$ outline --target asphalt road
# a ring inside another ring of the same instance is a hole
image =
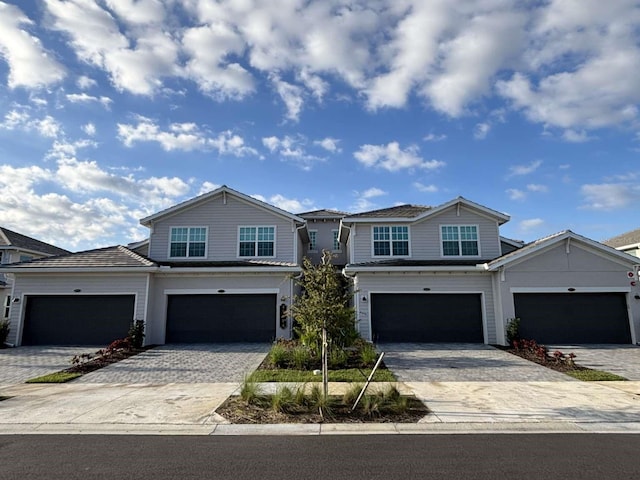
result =
[[[456,435],[280,436],[237,436],[233,437],[157,436],[50,435],[0,436],[0,479],[22,480],[37,479],[180,479],[329,479],[333,480],[386,479],[428,479],[449,480],[539,478],[580,479],[640,479],[640,435],[608,434],[551,434],[487,435]]]

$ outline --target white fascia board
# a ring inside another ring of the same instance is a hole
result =
[[[631,249],[635,249],[640,248],[640,243],[634,243],[630,244],[617,247],[613,247],[617,250],[621,251]]]
[[[460,272],[483,273],[485,272],[481,265],[473,266],[433,266],[429,267],[421,266],[375,267],[350,267],[348,264],[343,270],[346,275],[364,272],[376,273],[377,272],[396,272],[400,273],[405,272]]]
[[[488,217],[495,219],[501,220],[500,224],[508,222],[512,218],[508,215],[488,208],[474,202],[470,201],[463,197],[459,197],[433,208],[414,218],[415,222],[431,216],[437,215],[447,209],[458,204],[462,204],[468,208],[476,210]]]
[[[94,273],[98,274],[105,273],[146,273],[158,271],[158,267],[42,267],[20,268],[14,268],[4,267],[0,269],[0,272],[18,274],[25,274],[36,273],[40,274],[45,273],[65,273],[69,274],[76,273]]]
[[[160,274],[190,274],[205,273],[209,274],[214,273],[253,273],[298,273],[302,271],[302,267],[173,267],[169,268],[163,268],[157,271]]]

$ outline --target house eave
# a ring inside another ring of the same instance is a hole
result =
[[[27,274],[36,273],[40,274],[45,273],[63,273],[67,274],[76,273],[94,273],[98,274],[105,273],[152,273],[158,271],[158,267],[152,266],[154,267],[37,267],[21,268],[1,267],[0,272],[18,274]]]
[[[485,270],[482,265],[468,266],[458,266],[454,265],[450,266],[377,266],[356,267],[348,265],[344,267],[345,274],[364,272],[362,273],[391,272],[462,272],[483,273]]]
[[[302,268],[298,266],[283,267],[272,266],[274,267],[173,267],[163,266],[158,269],[156,273],[163,274],[175,274],[216,273],[294,273],[298,273],[302,271]]]

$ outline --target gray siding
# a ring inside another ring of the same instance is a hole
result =
[[[485,260],[500,257],[501,249],[498,226],[496,221],[487,217],[478,214],[464,207],[460,207],[460,215],[456,215],[456,208],[452,207],[435,216],[429,217],[417,223],[405,223],[409,226],[410,244],[410,258],[416,260],[439,260],[453,257],[443,257],[441,252],[440,225],[477,225],[479,238],[480,258]],[[375,261],[384,257],[372,257],[372,224],[357,224],[356,233],[353,239],[354,243],[354,258],[349,261],[352,263]]]
[[[489,344],[497,344],[495,310],[491,276],[487,273],[448,274],[438,273],[428,273],[416,274],[407,272],[394,274],[385,273],[372,274],[360,273],[357,277],[356,290],[356,320],[358,329],[362,337],[371,341],[369,305],[370,305],[370,292],[403,293],[416,293],[428,295],[430,293],[483,293],[483,320],[486,332],[486,337]],[[424,287],[431,288],[428,293],[423,292]]]
[[[272,290],[277,293],[277,305],[284,303],[290,306],[293,295],[292,288],[293,280],[286,274],[273,272],[260,274],[202,274],[198,275],[180,274],[155,274],[150,293],[151,300],[148,313],[149,320],[147,333],[149,343],[164,344],[165,340],[167,305],[167,295],[166,290],[180,290],[184,293],[203,293],[218,294],[218,290],[225,290],[226,294],[233,294],[232,291],[248,293],[263,289]],[[289,321],[284,329],[280,328],[276,312],[274,312],[274,322],[276,322],[276,336],[284,338],[291,338],[291,322]]]
[[[135,319],[145,320],[147,274],[133,274],[129,275],[113,274],[88,275],[80,274],[15,274],[14,291],[14,298],[21,298],[20,303],[12,303],[10,315],[11,330],[9,335],[8,342],[18,344],[21,333],[25,302],[24,295],[55,294],[63,295],[104,294],[112,294],[123,293],[136,295],[135,314]],[[73,289],[81,289],[81,293],[74,293]]]
[[[339,231],[340,221],[332,219],[320,219],[316,221],[312,220],[307,220],[307,229],[317,231],[317,247],[315,251],[309,251],[309,244],[305,245],[304,255],[310,259],[314,265],[321,263],[322,251],[325,250],[330,251],[334,255],[333,262],[336,265],[345,265],[347,261],[346,246],[342,243],[340,251],[333,251],[333,230]]]
[[[224,203],[222,193],[200,204],[154,223],[150,247],[150,258],[161,261],[168,260],[170,228],[179,226],[208,227],[207,257],[192,260],[226,261],[238,259],[238,226],[276,226],[276,233],[275,257],[269,260],[288,262],[296,262],[294,251],[294,240],[297,235],[293,221],[269,211],[242,201],[230,194],[226,194],[226,203]]]
[[[632,265],[625,265],[588,247],[572,242],[569,247],[569,254],[566,250],[566,242],[552,247],[521,262],[507,267],[502,278],[497,272],[499,293],[502,300],[502,317],[497,319],[500,330],[504,329],[507,319],[515,317],[515,312],[512,289],[528,289],[541,292],[549,291],[568,292],[568,288],[574,288],[576,292],[601,291],[625,291],[630,290],[627,296],[629,311],[632,321],[632,336],[637,341],[636,333],[640,331],[640,302],[634,299],[634,295],[640,295],[640,286],[631,286],[631,280],[627,275],[632,269]]]

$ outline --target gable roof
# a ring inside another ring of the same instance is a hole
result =
[[[8,229],[4,227],[0,227],[0,247],[11,247],[28,251],[50,255],[61,255],[70,253],[69,251],[39,240],[21,234]]]
[[[481,214],[493,218],[501,224],[506,223],[510,218],[509,216],[466,199],[460,196],[450,201],[435,207],[406,204],[388,208],[363,212],[343,218],[343,222],[347,223],[351,222],[355,223],[382,222],[404,222],[408,221],[415,222],[431,216],[434,216],[451,207],[463,205],[469,208],[477,211]]]
[[[305,219],[312,218],[332,218],[330,219],[338,218],[342,218],[350,215],[349,213],[336,210],[328,209],[321,209],[307,212],[299,213],[298,216]]]
[[[604,244],[614,248],[631,247],[635,246],[640,245],[640,228],[624,233],[607,240],[603,241]]]
[[[573,239],[595,248],[603,251],[612,256],[631,264],[638,264],[638,258],[617,250],[613,248],[575,233],[570,230],[564,230],[528,243],[521,248],[493,260],[484,264],[484,267],[488,270],[494,271],[503,266],[555,244],[559,243],[567,239]]]
[[[80,269],[84,270],[112,268],[113,269],[129,269],[133,268],[154,269],[158,266],[156,263],[140,255],[126,247],[118,245],[103,248],[95,249],[64,255],[48,257],[15,264],[11,264],[0,267],[5,271],[51,270],[64,269]]]
[[[164,217],[173,215],[179,212],[203,203],[212,198],[220,194],[226,195],[229,194],[258,207],[269,211],[280,216],[286,217],[299,223],[304,223],[304,219],[298,216],[267,203],[239,192],[224,185],[217,189],[198,196],[185,201],[161,211],[140,220],[141,224],[148,227],[155,221]]]

